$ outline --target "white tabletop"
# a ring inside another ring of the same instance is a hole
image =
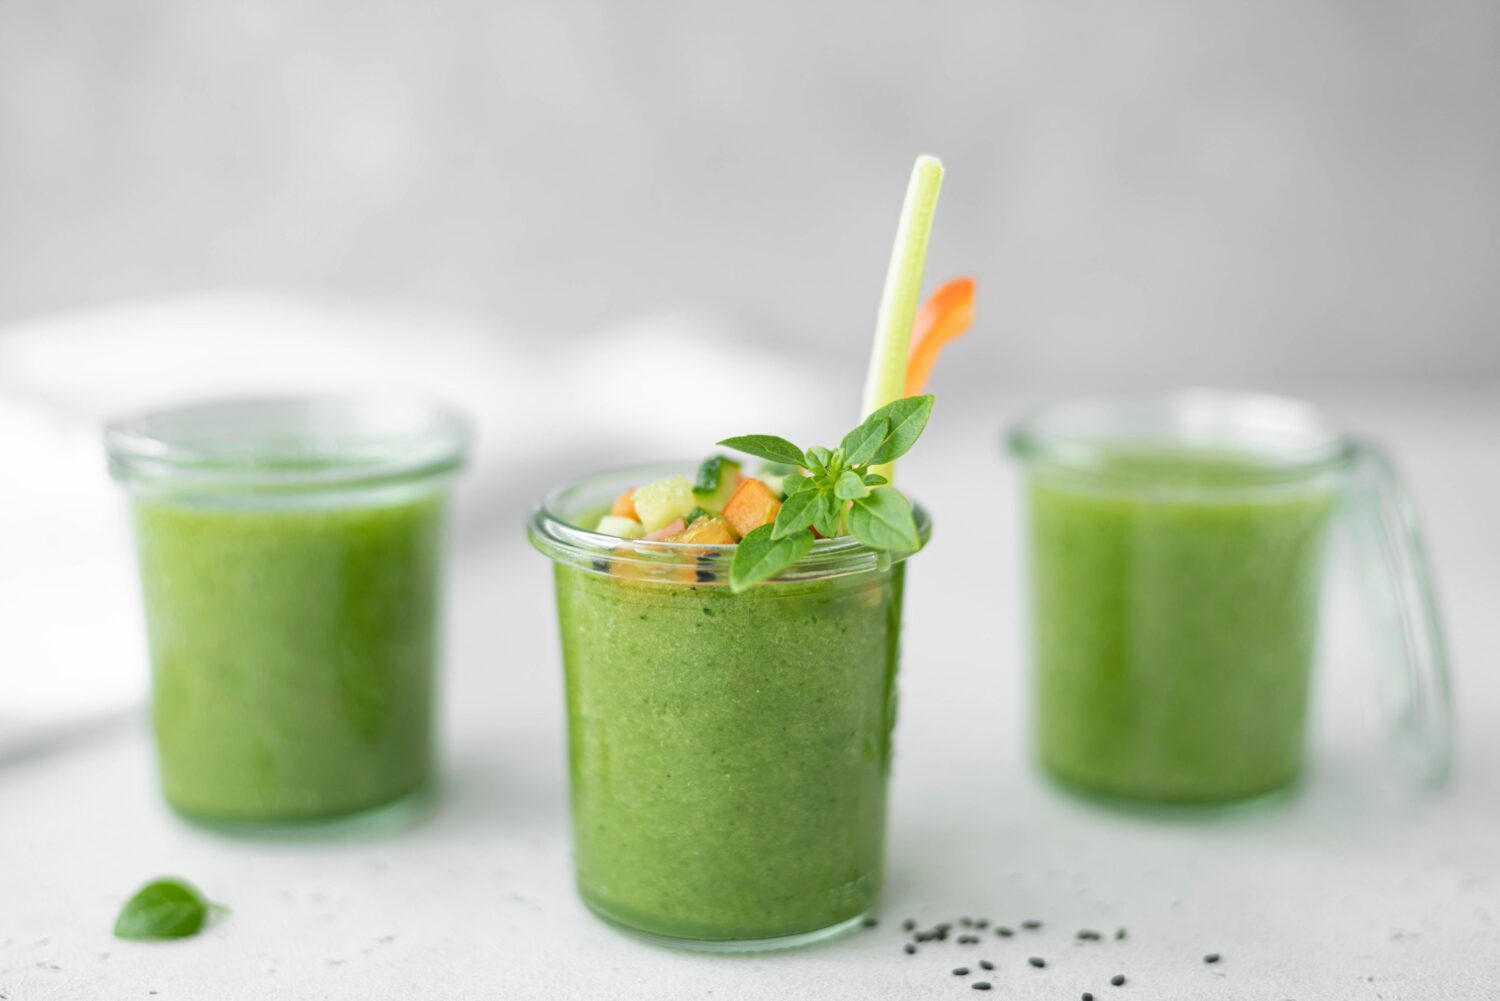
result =
[[[349,998],[894,999],[976,996],[950,969],[993,960],[994,997],[1288,999],[1500,999],[1500,542],[1500,390],[1482,388],[1321,395],[1342,420],[1387,440],[1414,485],[1440,575],[1456,672],[1459,768],[1444,795],[1413,804],[1385,794],[1376,750],[1361,730],[1356,617],[1335,600],[1312,772],[1301,796],[1277,809],[1215,820],[1159,820],[1111,812],[1070,800],[1040,783],[1026,754],[1014,473],[999,459],[994,432],[1014,409],[977,400],[965,420],[941,420],[903,466],[903,482],[936,512],[937,536],[910,571],[885,893],[878,927],[799,953],[710,958],[651,948],[600,924],[572,893],[560,677],[548,567],[521,539],[520,517],[542,482],[521,482],[484,513],[465,508],[452,584],[442,792],[420,823],[367,839],[229,839],[179,822],[159,802],[147,729],[140,713],[51,749],[0,762],[0,999],[146,998],[181,999]],[[183,874],[233,911],[197,938],[163,945],[120,942],[109,934],[120,903],[140,884],[161,874]],[[931,923],[969,915],[1013,925],[1039,918],[1042,930],[902,953],[902,919]],[[1111,933],[1103,943],[1074,943],[1082,927]]]

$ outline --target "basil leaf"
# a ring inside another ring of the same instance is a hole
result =
[[[911,505],[900,492],[891,487],[878,487],[869,496],[854,501],[849,520],[850,533],[871,549],[882,550],[916,551],[921,546]]]
[[[716,444],[765,459],[803,468],[808,466],[807,459],[799,448],[786,439],[771,435],[747,435],[724,439]]]
[[[821,446],[812,446],[805,450],[809,468],[815,471],[826,471],[833,456],[830,450]]]
[[[840,475],[835,485],[834,494],[839,500],[854,500],[868,496],[871,490],[860,475],[852,470],[845,470]]]
[[[804,531],[813,525],[821,508],[822,491],[815,489],[802,489],[788,496],[779,511],[773,527],[772,539],[781,540],[797,531]]]
[[[863,482],[869,486],[880,486],[888,484],[889,480],[886,477],[875,474],[867,474],[863,476]]]
[[[794,494],[814,486],[817,482],[814,477],[804,476],[799,473],[794,472],[786,475],[783,479],[783,493],[788,498]]]
[[[772,525],[762,525],[748,533],[738,544],[730,570],[732,592],[739,593],[756,583],[776,575],[794,564],[811,549],[814,540],[810,532],[802,531],[778,540],[772,537]]]
[[[820,514],[814,526],[820,534],[826,538],[834,538],[841,534],[842,527],[841,522],[845,504],[830,492],[824,492],[822,496],[822,502]]]
[[[924,430],[930,416],[934,400],[932,394],[899,399],[877,410],[866,420],[881,417],[888,421],[889,427],[881,440],[875,447],[868,464],[879,465],[890,462],[904,454],[913,446]]]
[[[866,465],[889,432],[890,422],[888,418],[877,411],[844,437],[842,445],[846,460],[851,465]]]
[[[183,880],[168,878],[154,881],[146,885],[126,902],[116,921],[113,934],[120,939],[141,940],[163,940],[184,938],[196,934],[204,926],[210,905],[195,887]]]

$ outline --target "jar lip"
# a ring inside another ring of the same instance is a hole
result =
[[[374,395],[302,395],[217,398],[137,412],[108,422],[103,434],[112,476],[130,486],[195,487],[280,490],[317,490],[419,479],[454,472],[464,464],[472,437],[470,423],[453,409],[418,396],[395,393]]]
[[[1209,388],[1191,388],[1162,393],[1074,398],[1039,407],[1018,421],[1006,435],[1007,450],[1018,459],[1075,474],[1112,475],[1111,461],[1125,448],[1241,459],[1235,473],[1219,477],[1220,485],[1255,485],[1293,482],[1346,466],[1353,459],[1355,444],[1332,426],[1316,407],[1301,400],[1272,394]]]
[[[679,583],[682,567],[718,563],[724,570],[719,574],[702,575],[699,584],[727,583],[727,569],[736,545],[628,540],[584,529],[569,519],[606,503],[625,490],[676,474],[691,475],[697,463],[684,461],[612,469],[581,478],[550,491],[528,519],[528,535],[534,547],[557,563],[606,575],[614,564],[629,566],[634,578]],[[868,572],[906,560],[912,553],[880,553],[848,536],[816,540],[808,554],[769,582],[802,581]],[[923,548],[931,537],[931,520],[925,508],[912,504]]]

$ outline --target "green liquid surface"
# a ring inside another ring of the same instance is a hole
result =
[[[1326,530],[1334,502],[1333,489],[1322,480],[1251,489],[1243,485],[1254,466],[1232,456],[1126,452],[1085,480],[1036,466],[1028,474],[1037,737],[1042,765],[1054,778],[1084,793],[1151,804],[1224,803],[1267,795],[1290,787],[1301,772]]]
[[[860,915],[872,905],[880,888],[904,566],[889,571],[801,583],[766,584],[736,596],[726,587],[647,583],[558,565],[556,584],[567,688],[573,815],[580,891],[591,908],[620,923],[652,934],[685,940],[726,941],[778,938],[823,929]]]
[[[164,500],[138,499],[135,514],[153,671],[153,712],[164,792],[173,808],[194,818],[221,823],[292,823],[347,815],[399,800],[423,787],[431,771],[437,628],[444,503],[438,494],[371,507],[240,509]]]

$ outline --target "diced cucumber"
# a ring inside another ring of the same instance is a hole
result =
[[[604,515],[595,528],[596,532],[625,539],[636,539],[641,538],[647,533],[642,524],[630,518],[612,515]]]
[[[700,465],[693,488],[693,493],[696,505],[714,514],[720,513],[739,483],[741,464],[729,458],[716,455],[707,459]]]
[[[699,503],[694,499],[692,484],[687,477],[679,475],[642,486],[635,491],[636,511],[645,532],[650,533],[662,528],[678,518],[684,518]]]

